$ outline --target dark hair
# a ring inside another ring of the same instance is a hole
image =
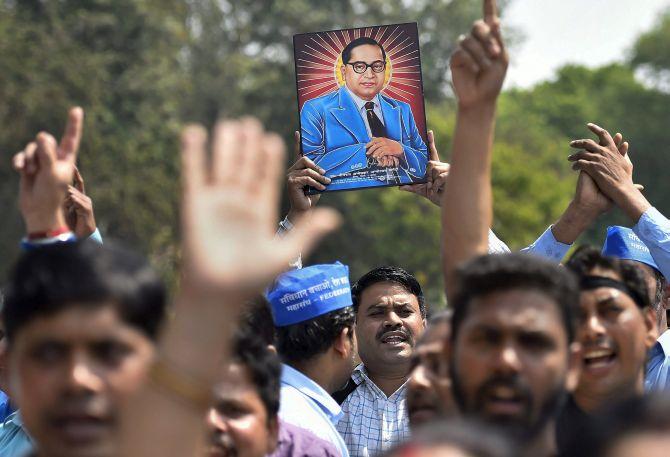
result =
[[[662,308],[662,300],[664,292],[664,288],[666,280],[663,274],[659,271],[654,268],[652,268],[656,282],[656,287],[654,297],[652,304],[653,308],[659,312]]]
[[[275,329],[272,312],[269,304],[267,300],[262,294],[247,303],[245,307],[242,311],[240,318],[240,332],[249,332],[259,336],[266,345],[275,345]]]
[[[39,317],[51,315],[75,306],[93,308],[104,306],[114,306],[123,321],[141,330],[150,338],[155,340],[164,317],[166,304],[166,291],[163,283],[154,271],[143,258],[133,252],[108,243],[103,246],[93,241],[86,241],[48,245],[25,253],[20,257],[11,274],[2,315],[7,337],[10,344],[22,327]]]
[[[354,309],[357,314],[360,303],[360,298],[364,290],[373,285],[382,282],[391,282],[399,284],[412,294],[416,296],[422,317],[426,318],[425,298],[421,286],[415,277],[407,271],[402,268],[395,266],[383,266],[374,269],[362,276],[352,287],[352,300]]]
[[[566,264],[566,267],[573,272],[579,279],[589,275],[592,270],[597,267],[611,271],[617,274],[621,277],[621,281],[625,284],[636,297],[632,297],[640,309],[651,306],[648,288],[642,271],[637,267],[614,257],[603,256],[599,250],[590,246],[582,246],[571,257]]]
[[[369,37],[362,37],[355,39],[346,45],[342,52],[342,60],[343,64],[348,64],[351,58],[351,54],[354,48],[364,45],[374,45],[378,46],[381,50],[382,54],[382,59],[385,63],[386,59],[386,54],[384,49],[382,45],[375,40]]]
[[[575,339],[575,318],[579,300],[579,292],[577,282],[574,276],[564,268],[545,260],[529,254],[512,253],[510,254],[497,254],[480,256],[466,263],[457,273],[457,291],[451,302],[453,309],[451,341],[455,341],[461,325],[468,313],[470,304],[475,298],[497,292],[522,289],[537,291],[552,299],[559,310],[569,343]]]
[[[235,338],[233,356],[230,362],[238,363],[247,369],[258,394],[267,410],[268,420],[275,419],[278,413],[280,404],[280,387],[281,365],[278,357],[258,335],[247,329],[248,331],[238,333]]]
[[[286,326],[277,327],[277,349],[282,358],[289,362],[299,362],[306,361],[328,350],[336,339],[346,327],[352,330],[356,321],[353,307],[349,306],[325,314],[310,320]],[[353,338],[353,330],[349,336]]]
[[[401,445],[386,455],[405,455],[403,449],[421,448],[443,446],[450,446],[458,449],[468,456],[477,457],[512,457],[517,455],[511,441],[504,436],[500,431],[481,423],[463,419],[428,422],[412,432],[412,436],[408,442]]]
[[[584,424],[584,427],[579,428],[567,444],[564,455],[574,457],[601,457],[606,455],[620,443],[624,440],[638,434],[657,434],[665,436],[670,432],[670,398],[658,392],[645,395],[627,398],[601,411]]]

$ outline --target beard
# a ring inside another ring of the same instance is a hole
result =
[[[534,408],[536,401],[528,385],[516,375],[493,375],[477,389],[473,399],[467,398],[460,375],[451,362],[452,386],[455,401],[461,413],[492,426],[522,445],[535,439],[556,416],[563,406],[567,398],[567,394],[562,383],[558,383],[552,388],[539,406]],[[491,391],[497,387],[504,387],[515,390],[523,406],[522,414],[517,416],[501,415],[488,415],[484,410],[486,401]]]

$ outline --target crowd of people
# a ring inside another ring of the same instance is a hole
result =
[[[378,266],[354,281],[343,263],[303,266],[303,259],[341,222],[335,210],[317,206],[319,195],[305,194],[306,185],[319,189],[330,182],[321,167],[302,156],[283,175],[285,144],[253,118],[220,121],[210,135],[201,125],[188,125],[182,131],[181,276],[175,297],[170,301],[165,285],[143,257],[115,243],[103,242],[76,161],[83,130],[84,110],[72,107],[61,141],[42,131],[12,159],[20,178],[19,207],[27,229],[20,256],[3,291],[0,354],[0,456],[34,457],[406,456],[544,456],[661,457],[670,450],[670,337],[666,312],[670,307],[670,221],[651,205],[635,182],[626,139],[590,122],[586,127],[596,137],[572,140],[573,153],[566,160],[579,175],[574,196],[562,215],[529,247],[514,254],[492,231],[491,164],[497,102],[509,61],[494,0],[483,0],[483,15],[460,40],[450,62],[458,108],[451,163],[441,163],[432,132],[428,133],[429,159],[425,183],[401,187],[441,207],[441,255],[448,307],[442,311],[431,310],[417,278],[401,266]],[[583,246],[563,260],[579,235],[615,205],[626,214],[632,227],[608,227],[602,248]],[[278,204],[282,186],[287,185],[291,211],[280,219]],[[369,68],[358,77],[375,77]]]

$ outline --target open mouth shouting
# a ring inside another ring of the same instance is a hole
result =
[[[409,336],[406,331],[400,330],[396,330],[390,331],[384,333],[379,337],[379,341],[384,345],[391,347],[403,347],[409,343]]]
[[[521,416],[524,412],[526,403],[524,395],[515,388],[508,386],[500,385],[489,389],[485,397],[485,406],[488,413],[492,416]]]
[[[583,368],[584,374],[589,374],[597,376],[601,376],[607,374],[614,366],[617,360],[617,353],[612,347],[599,346],[597,347],[586,347],[583,353]]]

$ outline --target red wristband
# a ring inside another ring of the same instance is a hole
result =
[[[27,238],[29,241],[37,239],[53,238],[63,234],[71,232],[71,229],[67,226],[62,226],[60,228],[43,232],[35,232],[27,234]]]

